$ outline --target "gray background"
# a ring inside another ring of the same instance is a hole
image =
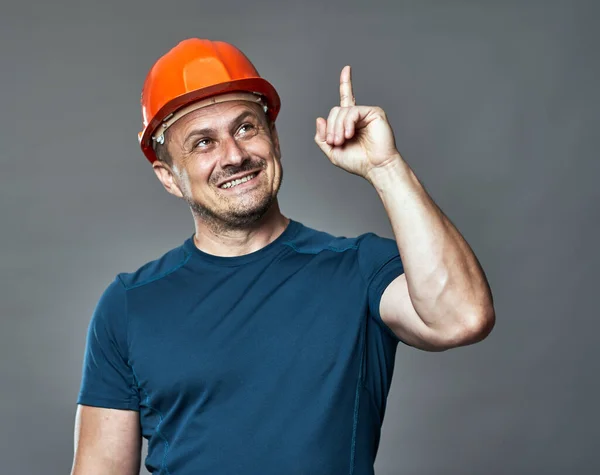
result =
[[[182,39],[194,36],[230,41],[240,47],[278,90],[284,102],[278,124],[282,143],[285,177],[279,200],[284,214],[316,228],[347,236],[372,231],[391,238],[391,228],[378,197],[368,183],[331,165],[313,142],[315,116],[325,116],[338,101],[338,75],[344,64],[352,64],[357,102],[382,106],[388,113],[400,150],[440,206],[459,227],[483,263],[495,295],[498,325],[488,339],[477,345],[435,355],[400,346],[376,468],[378,474],[598,474],[599,417],[597,273],[600,237],[597,135],[600,74],[597,2],[344,1],[276,1],[161,2],[154,0],[86,2],[40,1],[3,4],[0,18],[1,248],[1,353],[0,457],[3,474],[67,474],[71,467],[73,422],[87,324],[98,297],[117,272],[131,271],[179,244],[194,231],[187,206],[164,192],[138,148],[136,135],[141,126],[139,99],[142,82],[153,61]]]

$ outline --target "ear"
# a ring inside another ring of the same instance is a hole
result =
[[[179,198],[184,197],[178,185],[172,170],[168,165],[163,162],[159,160],[155,160],[152,164],[155,173],[158,179],[163,185],[167,192]]]
[[[271,135],[277,158],[280,160],[281,158],[280,144],[278,134],[275,123],[273,122],[270,126],[271,131]]]

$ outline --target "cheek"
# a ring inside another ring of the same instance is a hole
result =
[[[214,164],[206,162],[198,161],[192,166],[188,167],[187,173],[189,182],[198,185],[205,184],[210,181],[211,175],[214,169]]]
[[[206,172],[199,166],[188,166],[179,170],[178,169],[177,178],[178,185],[184,197],[190,197],[199,193],[201,189],[202,177]]]
[[[247,147],[247,151],[252,154],[258,156],[265,158],[269,156],[276,156],[276,150],[274,144],[272,144],[269,138],[265,135],[261,135],[256,137],[248,143]]]

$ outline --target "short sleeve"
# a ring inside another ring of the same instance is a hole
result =
[[[395,240],[381,237],[373,233],[366,233],[358,237],[358,254],[359,266],[364,277],[367,283],[368,303],[370,316],[387,332],[397,341],[400,341],[393,331],[382,321],[379,309],[381,297],[386,288],[395,278],[404,273],[404,270],[397,245]]]
[[[92,406],[119,409],[139,410],[139,396],[132,369],[128,362],[127,338],[126,291],[118,276],[104,292],[99,301],[92,316],[88,329],[83,365],[81,386],[77,403]]]

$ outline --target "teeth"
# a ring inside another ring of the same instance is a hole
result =
[[[256,176],[256,174],[252,174],[247,176],[240,179],[235,180],[228,182],[220,187],[224,189],[233,187],[237,185],[248,181]]]

